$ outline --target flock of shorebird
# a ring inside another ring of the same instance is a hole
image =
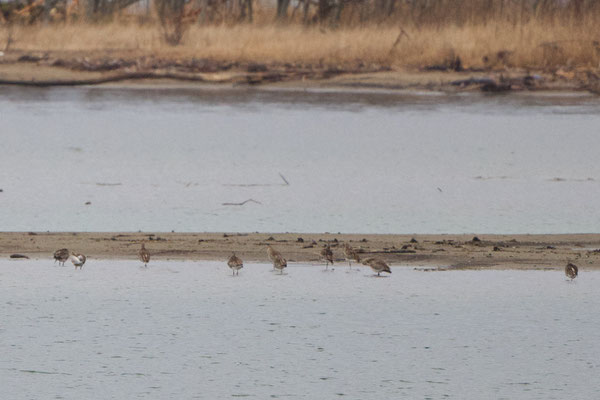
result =
[[[287,261],[278,250],[274,249],[271,245],[267,245],[267,254],[269,259],[273,264],[273,268],[283,274],[283,269],[287,267]],[[363,259],[362,264],[370,267],[379,277],[382,272],[386,272],[391,274],[391,270],[388,264],[382,259],[370,257],[372,258]],[[360,264],[361,260],[358,251],[346,243],[344,249],[345,258],[351,268],[352,261]],[[232,275],[238,275],[241,268],[243,268],[243,261],[234,253],[228,260],[227,264],[232,270]],[[328,244],[320,252],[320,256],[326,263],[325,269],[327,270],[330,264],[334,264],[333,252]]]
[[[54,260],[57,261],[64,266],[65,262],[69,259],[76,268],[82,268],[86,261],[86,257],[82,254],[71,252],[68,249],[64,248],[54,252]],[[274,269],[279,271],[283,275],[283,269],[287,267],[287,261],[280,252],[275,249],[270,245],[267,245],[267,253],[268,257],[273,264]],[[362,264],[369,266],[376,272],[379,277],[382,272],[392,273],[389,266],[384,260],[371,257],[363,260]],[[352,261],[360,263],[361,259],[358,252],[348,244],[346,243],[344,248],[345,258],[348,261],[350,269]],[[231,268],[233,275],[239,275],[239,270],[243,268],[243,260],[234,254],[227,260],[227,265]],[[328,245],[320,251],[320,255],[326,263],[326,271],[330,265],[334,265],[333,253],[329,245]],[[143,242],[137,256],[146,268],[150,260],[150,255]]]
[[[82,268],[86,261],[86,255],[69,252],[69,249],[64,248],[54,252],[54,259],[64,266],[65,262],[69,259],[76,268]],[[273,264],[274,269],[279,271],[283,275],[283,269],[287,267],[287,261],[280,252],[275,249],[270,245],[267,245],[267,253],[268,257]],[[370,267],[379,277],[382,272],[392,273],[389,266],[384,260],[377,258],[372,257],[362,260],[362,264]],[[344,247],[345,258],[351,268],[351,262],[361,263],[361,259],[358,251],[346,243]],[[234,254],[228,259],[227,264],[231,269],[233,275],[239,275],[239,270],[243,268],[243,260]],[[334,265],[333,252],[328,244],[320,252],[321,257],[325,262],[327,271],[329,264]],[[143,242],[138,253],[139,258],[143,263],[146,268],[150,260],[150,255]],[[565,275],[572,280],[578,276],[578,267],[572,263],[568,263],[565,268]]]
[[[275,270],[279,270],[281,275],[283,273],[283,269],[287,267],[287,261],[280,252],[275,249],[270,245],[267,245],[267,254]],[[362,261],[362,264],[367,265],[380,276],[381,272],[386,272],[391,274],[391,270],[388,264],[384,261],[378,258],[368,258]],[[349,264],[349,268],[351,268],[351,262],[354,261],[358,263],[361,261],[359,253],[348,244],[346,243],[344,248],[345,258]],[[239,269],[243,268],[243,261],[234,254],[228,259],[228,265],[232,270],[234,275],[239,274]],[[329,264],[334,265],[333,253],[329,245],[328,245],[322,249],[320,253],[321,258],[325,261],[327,271]]]
[[[69,250],[65,248],[57,250],[54,253],[55,264],[57,261],[64,266],[65,263],[68,259],[72,262],[76,269],[78,268],[82,268],[86,261],[86,256],[82,254],[78,254],[73,252],[69,252]]]

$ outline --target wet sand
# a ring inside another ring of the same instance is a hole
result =
[[[478,235],[474,242],[474,235],[388,235],[285,233],[250,233],[78,233],[4,232],[0,235],[0,257],[7,258],[14,254],[21,254],[31,258],[52,260],[54,250],[64,247],[86,255],[91,259],[136,259],[140,243],[144,241],[154,260],[225,260],[234,252],[245,261],[268,262],[266,247],[269,243],[280,251],[290,262],[298,262],[319,264],[319,251],[327,244],[331,245],[337,265],[345,267],[343,247],[344,242],[348,242],[362,253],[360,257],[377,256],[394,265],[413,266],[424,270],[435,269],[562,269],[568,261],[573,262],[583,269],[600,269],[600,234],[528,235]]]
[[[600,93],[600,85],[585,70],[567,73],[563,71],[532,71],[515,68],[498,70],[450,70],[392,68],[388,66],[347,66],[343,67],[283,65],[279,63],[264,64],[209,61],[200,67],[189,60],[158,59],[148,65],[131,67],[142,62],[134,56],[122,58],[109,54],[92,55],[88,53],[11,51],[0,59],[0,85],[36,86],[41,87],[95,85],[106,85],[122,87],[202,87],[208,85],[217,85],[222,87],[245,86],[266,88],[307,89],[322,89],[388,91],[465,92],[473,91],[496,92],[565,92]]]

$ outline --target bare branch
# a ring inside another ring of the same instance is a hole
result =
[[[279,174],[279,175],[285,183],[286,186],[289,186],[289,183],[285,177],[280,173]]]
[[[261,187],[282,186],[289,186],[290,184],[288,180],[280,173],[279,174],[279,175],[284,182],[285,183],[267,183],[263,184],[261,183],[239,184],[222,184],[223,186],[238,187]]]
[[[253,199],[248,199],[240,203],[222,203],[223,206],[240,206],[244,205],[249,202],[257,203],[262,205],[262,203]]]

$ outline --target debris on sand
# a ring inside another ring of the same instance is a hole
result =
[[[12,259],[29,259],[29,257],[25,255],[19,254],[11,254],[10,257]]]
[[[242,206],[246,204],[247,203],[251,202],[262,205],[262,203],[253,199],[248,199],[244,201],[237,203],[230,202],[222,203],[223,206]]]
[[[123,184],[121,183],[109,183],[101,182],[97,182],[96,185],[99,186],[119,186]]]

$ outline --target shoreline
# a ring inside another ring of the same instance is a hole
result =
[[[600,84],[587,78],[587,71],[537,71],[519,68],[495,70],[435,70],[420,68],[395,68],[384,65],[355,65],[339,66],[317,65],[296,65],[274,62],[268,63],[234,62],[188,59],[179,60],[159,59],[149,65],[137,67],[131,65],[143,64],[140,57],[118,58],[107,53],[88,57],[81,54],[74,55],[49,52],[32,52],[14,50],[0,57],[0,86],[45,87],[63,87],[86,86],[133,88],[194,88],[217,87],[226,89],[242,87],[296,90],[318,90],[363,91],[393,93],[438,92],[447,94],[458,93],[578,93],[592,96],[600,94]]]
[[[361,252],[361,258],[379,257],[396,266],[409,266],[425,270],[496,269],[507,269],[562,270],[567,262],[573,262],[581,269],[600,270],[600,234],[551,234],[541,235],[447,234],[425,235],[384,234],[278,233],[204,233],[58,232],[0,232],[0,257],[8,258],[13,254],[21,254],[31,258],[52,260],[54,251],[62,247],[86,255],[90,259],[136,259],[140,245],[144,240],[152,259],[199,261],[203,260],[224,261],[234,252],[246,262],[269,262],[266,253],[266,245],[270,244],[277,249],[292,263],[308,263],[320,265],[319,252],[327,243],[332,247],[335,263],[345,268],[343,246],[346,241]]]

